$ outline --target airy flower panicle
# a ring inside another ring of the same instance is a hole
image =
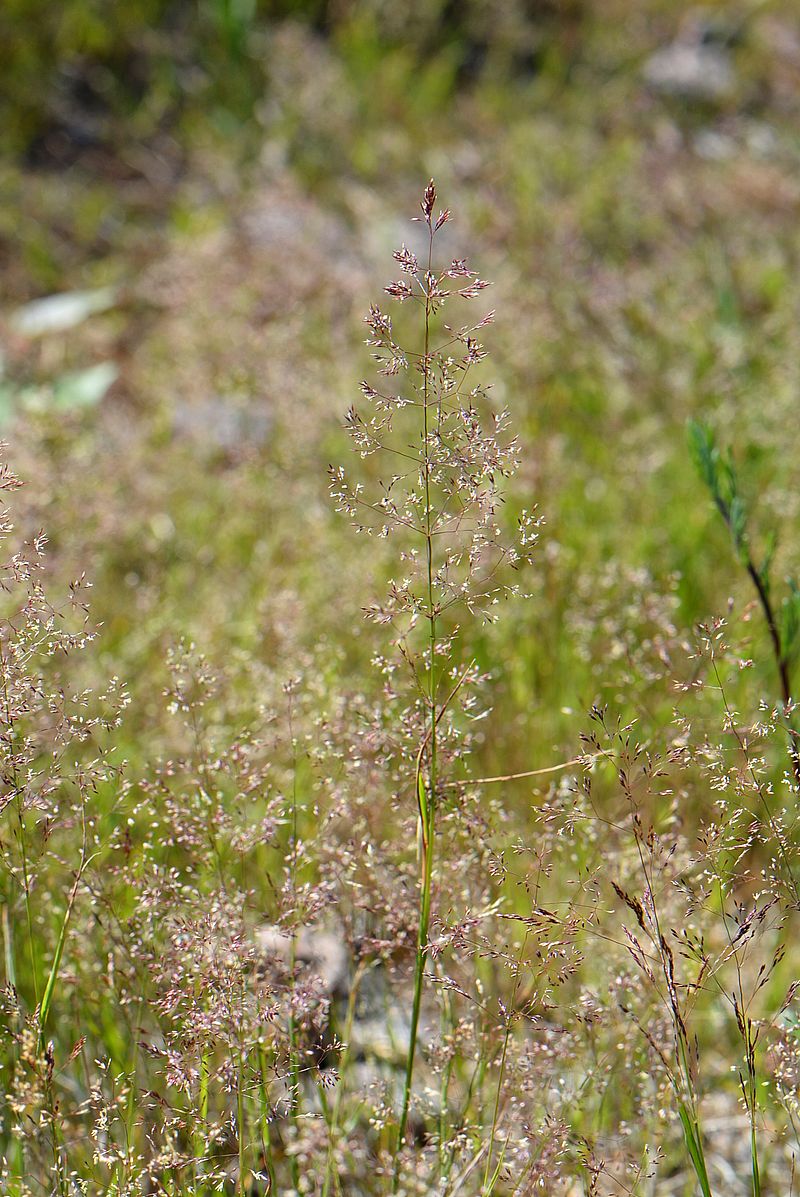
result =
[[[434,266],[435,235],[452,216],[447,208],[434,217],[437,194],[433,180],[426,186],[420,206],[430,245],[424,267],[418,254],[404,243],[392,254],[404,275],[384,288],[391,299],[402,304],[411,301],[426,309],[427,342],[413,347],[397,336],[391,316],[373,303],[364,319],[370,332],[367,341],[380,375],[396,378],[402,384],[395,395],[366,380],[359,389],[370,409],[350,408],[345,422],[358,456],[384,455],[396,465],[388,481],[351,484],[341,468],[331,470],[331,491],[339,509],[350,515],[359,531],[387,536],[399,532],[413,541],[433,536],[441,549],[432,576],[433,608],[426,597],[427,580],[424,553],[412,560],[413,571],[403,587],[392,586],[387,602],[380,605],[382,621],[415,623],[420,615],[437,618],[460,605],[489,619],[500,598],[516,591],[504,569],[527,562],[535,546],[538,520],[532,512],[523,513],[516,538],[503,527],[501,485],[515,473],[519,460],[519,441],[508,429],[508,412],[494,408],[490,386],[474,374],[488,353],[476,334],[494,319],[491,310],[472,322],[454,325],[440,320],[443,307],[455,301],[474,301],[489,285],[460,258],[452,258],[442,270]]]

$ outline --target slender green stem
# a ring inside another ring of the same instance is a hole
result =
[[[296,940],[293,932],[290,945],[290,983],[291,987],[290,998],[292,1005],[290,1012],[288,1029],[289,1037],[289,1114],[291,1123],[296,1135],[299,1101],[300,1067],[296,1021],[294,1015],[294,982],[296,967]],[[291,1159],[292,1182],[296,1190],[299,1183],[299,1167],[296,1155],[292,1154]]]
[[[237,1189],[238,1197],[247,1197],[248,1190],[246,1180],[247,1171],[246,1162],[247,1127],[246,1121],[245,1084],[247,1057],[243,1031],[246,1000],[246,991],[244,975],[241,976],[239,998],[239,1024],[238,1047],[236,1064],[237,1070],[236,1096],[237,1102],[237,1115],[238,1176]]]
[[[275,1191],[275,1180],[272,1162],[270,1123],[269,1083],[267,1077],[267,1057],[263,1044],[259,1041],[258,1050],[259,1072],[259,1095],[261,1114],[261,1132],[264,1167],[266,1171],[269,1185],[268,1192]]]
[[[206,1190],[204,1182],[205,1174],[205,1162],[208,1150],[209,1075],[209,1051],[207,1046],[202,1046],[200,1055],[199,1084],[199,1118],[194,1125],[194,1181],[196,1197],[202,1197]],[[238,1132],[241,1139],[241,1126]]]
[[[39,1048],[44,1051],[45,1039],[45,1032],[57,983],[69,926],[83,876],[92,858],[87,856],[88,845],[84,799],[82,793],[82,820],[83,828],[81,858],[68,898],[67,904],[60,928],[53,959],[41,1002],[39,1014]]]
[[[696,1118],[686,1104],[680,1102],[678,1111],[684,1132],[685,1141],[701,1190],[703,1197],[713,1197],[707,1171],[699,1126]]]
[[[22,795],[18,793],[16,803],[23,877],[24,894],[29,950],[35,999],[37,1006],[39,1001],[39,969],[33,925],[31,900],[30,877],[27,856]]]
[[[290,941],[290,1006],[288,1030],[289,1034],[289,1047],[290,1119],[296,1138],[299,1109],[300,1081],[300,1063],[296,1020],[294,1012],[297,942],[295,926],[293,922]],[[292,824],[291,885],[294,907],[296,907],[298,850],[297,759],[297,748],[294,730],[292,695],[290,691],[288,702],[289,731],[292,749]],[[298,1156],[293,1152],[291,1156],[291,1171],[293,1188],[298,1191],[300,1178]],[[294,909],[292,917],[297,917]]]
[[[712,649],[710,660],[728,723],[742,753],[756,793],[764,808],[768,824],[774,836],[777,849],[786,868],[798,905],[800,905],[800,888],[792,867],[790,851],[785,835],[768,802],[764,792],[764,788],[755,771],[745,742],[739,732],[733,711],[730,707],[719,671],[715,654]]]
[[[495,1098],[489,1144],[487,1151],[485,1168],[482,1189],[482,1197],[487,1197],[491,1194],[498,1171],[496,1169],[492,1176],[490,1185],[490,1172],[493,1159],[503,1082],[504,1078],[511,1024],[510,1017],[507,1021],[503,1042],[498,1081]],[[499,1170],[500,1161],[497,1166]]]
[[[356,970],[349,993],[344,1032],[344,1044],[339,1062],[339,1078],[329,1124],[328,1147],[322,1197],[329,1197],[331,1185],[334,1178],[333,1172],[336,1146],[338,1136],[344,1087],[344,1078],[348,1060],[356,1005],[361,980],[366,970],[366,966],[362,961]]]
[[[761,1197],[761,1186],[758,1147],[757,1130],[754,1117],[751,1120],[751,1153],[752,1173],[753,1197]]]
[[[487,1197],[491,1193],[497,1178],[504,1154],[503,1152],[490,1182],[490,1171],[493,1159],[502,1092],[504,1082],[507,1057],[513,1017],[517,999],[521,966],[529,934],[526,932],[522,942],[516,964],[516,974],[510,1009],[507,1011],[505,1028],[492,1121],[489,1144],[486,1159],[482,1191],[483,1197]]]
[[[132,1059],[128,1067],[128,1072],[130,1079],[125,1122],[126,1150],[123,1178],[118,1184],[121,1191],[130,1183],[132,1176],[132,1162],[134,1153],[133,1148],[137,1109],[137,1079],[140,1044],[140,1037],[134,1033],[132,1037],[133,1045],[133,1052]],[[144,1001],[144,980],[142,979],[138,1002],[138,1014],[137,1023],[141,1018],[141,1014]]]
[[[29,951],[32,971],[32,980],[36,1004],[39,1002],[39,972],[30,896],[31,891],[29,865],[27,855],[24,813],[24,802],[18,776],[15,746],[11,747],[11,772],[14,795],[14,802],[17,819],[23,879],[23,883]],[[2,666],[2,682],[6,725],[8,729],[9,739],[13,742],[15,734],[15,726],[9,694],[5,652],[0,655]]]
[[[244,1092],[244,1065],[243,1052],[241,1048],[238,1054],[237,1083],[237,1113],[238,1145],[238,1189],[239,1197],[246,1197],[247,1192],[246,1179],[245,1111]]]
[[[440,1091],[440,1106],[438,1148],[438,1167],[440,1184],[445,1172],[445,1164],[444,1147],[448,1133],[449,1092],[453,1068],[453,1050],[447,1053],[446,1063],[443,1070]],[[445,988],[444,1008],[442,1018],[442,1037],[445,1042],[445,1032],[453,1032],[455,1023],[452,997]]]
[[[653,878],[647,864],[644,845],[640,834],[636,830],[634,837],[638,857],[651,902],[654,927],[653,943],[657,950],[666,986],[666,1007],[673,1024],[678,1075],[668,1075],[675,1095],[687,1149],[704,1197],[712,1197],[708,1175],[698,1114],[685,1022],[679,1006],[671,961],[661,923]]]
[[[434,855],[435,811],[437,792],[437,676],[436,672],[437,622],[434,581],[433,516],[431,501],[431,466],[429,410],[431,300],[426,283],[423,370],[423,464],[425,504],[425,528],[427,579],[427,615],[429,622],[428,714],[429,724],[426,736],[428,751],[428,772],[427,787],[422,772],[421,756],[417,772],[417,795],[420,812],[420,838],[422,851],[419,912],[412,1009],[401,1112],[398,1131],[392,1186],[392,1192],[396,1193],[399,1187],[402,1150],[406,1133],[411,1096],[429,931]],[[433,230],[429,219],[428,279],[431,271]]]
[[[754,560],[746,536],[738,544],[740,559],[754,587],[765,619],[780,684],[782,700],[786,713],[789,748],[796,790],[800,790],[800,754],[797,743],[797,734],[792,724],[791,712],[792,700],[792,683],[789,660],[783,648],[778,619],[771,599],[769,576],[759,569]],[[732,503],[712,487],[712,494],[715,505],[736,543],[736,532],[734,523]]]
[[[53,1168],[58,1188],[59,1197],[69,1197],[67,1176],[66,1172],[63,1139],[59,1132],[58,1111],[52,1084],[52,1077],[49,1077],[46,1084],[46,1102],[51,1125],[53,1160]]]
[[[2,915],[3,949],[6,980],[13,988],[17,989],[13,929],[9,915],[9,900],[4,899],[1,906]]]

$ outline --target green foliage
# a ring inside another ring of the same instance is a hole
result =
[[[473,79],[483,74],[500,78],[528,76],[536,62],[565,61],[588,14],[583,0],[572,0],[559,11],[549,0],[512,0],[499,8],[480,0],[457,4],[412,0],[402,5],[387,5],[378,0],[202,0],[182,5],[174,0],[136,0],[111,6],[100,0],[68,0],[54,5],[45,0],[11,0],[0,9],[0,39],[6,51],[0,87],[0,110],[5,116],[4,147],[14,153],[24,151],[55,127],[78,141],[151,136],[166,123],[210,111],[227,134],[251,122],[269,86],[263,50],[281,22],[299,22],[337,43],[355,71],[387,84],[386,71],[410,75],[419,68],[422,80],[409,83],[409,102],[447,101],[456,75]]]
[[[794,578],[790,576],[786,579],[786,590],[777,609],[774,597],[775,585],[772,572],[778,541],[777,530],[773,529],[767,534],[765,551],[759,563],[754,557],[748,528],[749,510],[739,491],[737,476],[730,451],[724,454],[718,448],[714,434],[708,426],[692,420],[688,424],[690,447],[699,473],[730,532],[736,555],[754,585],[770,637],[775,665],[779,675],[782,700],[787,710],[789,742],[796,780],[800,787],[800,755],[797,750],[789,705],[794,699],[792,668],[796,663],[800,646],[800,591]]]
[[[783,657],[789,666],[796,664],[800,647],[800,589],[794,578],[787,578],[788,591],[782,599],[779,618],[780,639]]]
[[[716,506],[729,529],[737,557],[743,564],[747,564],[749,548],[747,524],[748,520],[748,511],[745,501],[739,492],[737,475],[730,452],[722,453],[717,445],[715,436],[711,427],[691,419],[687,425],[691,451],[698,471],[706,485]]]
[[[118,102],[125,90],[122,74],[139,49],[145,32],[158,26],[166,17],[170,7],[168,0],[134,0],[130,3],[109,6],[101,0],[70,0],[54,5],[45,0],[9,0],[0,11],[0,39],[5,48],[4,70],[0,79],[0,103],[5,116],[4,140],[8,149],[24,149],[52,117],[59,86],[86,63],[101,69],[100,87],[110,103]],[[134,95],[128,92],[128,104]]]
[[[19,413],[67,412],[95,406],[103,399],[118,376],[117,366],[110,362],[101,362],[82,370],[69,372],[56,377],[50,384],[20,387],[0,379],[0,428],[11,423]]]

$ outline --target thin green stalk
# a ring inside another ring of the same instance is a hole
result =
[[[493,1191],[501,1172],[510,1138],[510,1130],[503,1145],[497,1163],[491,1176],[485,1184],[482,1193],[488,1197]],[[486,1176],[488,1179],[488,1166]]]
[[[244,1089],[246,1057],[243,1032],[244,1014],[246,997],[244,976],[242,976],[239,998],[240,1004],[239,1035],[237,1058],[237,1113],[238,1167],[238,1191],[239,1197],[247,1197],[246,1174],[246,1114]]]
[[[2,920],[6,981],[16,991],[17,983],[15,965],[15,949],[12,923],[9,917],[9,906],[8,901],[4,901],[2,907]],[[15,1135],[12,1141],[12,1150],[14,1158],[16,1175],[20,1177],[24,1176],[25,1170],[22,1142],[23,1136]],[[9,1074],[13,1074],[13,1055],[7,1064]],[[17,1013],[14,1021],[19,1024],[21,1017],[21,1010],[17,1006]]]
[[[210,1073],[209,1064],[208,1051],[205,1047],[201,1052],[200,1069],[200,1113],[205,1135],[207,1132],[209,1109],[209,1077]]]
[[[666,1006],[673,1023],[677,1060],[680,1071],[680,1078],[668,1073],[675,1094],[687,1149],[704,1197],[712,1197],[696,1106],[695,1095],[684,1021],[678,1005],[677,992],[672,974],[671,954],[665,959],[667,941],[662,931],[653,880],[647,866],[643,845],[639,834],[635,832],[635,843],[644,879],[651,897],[657,949],[667,989]]]
[[[243,1053],[240,1047],[237,1064],[237,1113],[238,1145],[238,1189],[239,1197],[246,1197],[247,1193],[246,1182],[245,1142],[245,1114],[244,1091],[244,1066]]]
[[[357,998],[361,980],[367,967],[364,962],[360,962],[355,973],[348,997],[348,1004],[345,1018],[344,1045],[339,1062],[339,1078],[329,1124],[328,1147],[322,1197],[329,1197],[331,1184],[334,1178],[333,1171],[336,1144],[338,1137],[339,1126],[344,1086],[344,1077],[349,1055],[349,1050]]]
[[[59,1134],[57,1118],[57,1108],[52,1089],[52,1075],[50,1072],[46,1084],[46,1102],[50,1122],[52,1138],[53,1166],[59,1197],[69,1197],[65,1164],[63,1141]],[[49,1061],[52,1062],[52,1054]]]
[[[2,904],[2,922],[5,971],[7,981],[16,991],[17,985],[15,962],[15,954],[13,930],[9,916],[9,908],[8,901],[4,900]]]
[[[757,1109],[757,1086],[755,1056],[757,1035],[753,1036],[752,1022],[743,1003],[736,1010],[737,1021],[744,1040],[747,1076],[746,1083],[740,1072],[740,1083],[748,1114],[750,1126],[750,1145],[752,1188],[753,1197],[761,1197],[761,1183],[758,1144]]]
[[[453,1051],[449,1051],[447,1057],[446,1063],[443,1070],[440,1091],[440,1106],[438,1148],[438,1167],[440,1184],[445,1172],[444,1145],[447,1137],[448,1123],[449,1091],[453,1068]],[[442,1037],[445,1041],[445,1030],[453,1031],[455,1025],[452,997],[445,987],[444,1008],[442,1019]]]
[[[39,1002],[39,973],[30,897],[30,879],[27,855],[24,816],[24,804],[18,777],[15,752],[12,748],[11,757],[11,771],[15,800],[14,804],[17,817],[22,869],[28,940],[35,1000],[37,1007]],[[9,738],[14,739],[15,727],[9,695],[5,652],[0,657],[2,664],[2,677],[6,722],[9,732]]]
[[[485,1071],[485,1053],[481,1050],[480,1056],[472,1072],[463,1105],[461,1114],[456,1124],[456,1134],[452,1138],[451,1144],[443,1175],[443,1194],[450,1193],[450,1174],[453,1168],[458,1147],[458,1137],[465,1127],[472,1099],[473,1093],[481,1090]]]
[[[132,1175],[130,1171],[132,1166],[133,1147],[137,1107],[136,1103],[137,1093],[137,1078],[140,1044],[140,1035],[133,1034],[133,1057],[128,1069],[130,1080],[130,1088],[128,1093],[125,1128],[127,1153],[123,1177],[125,1184],[129,1183]],[[138,1002],[138,1012],[137,1023],[141,1018],[141,1013],[144,1002],[144,979],[142,979]]]
[[[33,930],[33,922],[30,892],[30,881],[25,838],[25,833],[22,797],[18,794],[16,802],[21,856],[23,873],[23,883],[29,951],[35,1000],[38,1006],[39,1000],[39,969],[35,938]]]
[[[288,1029],[289,1044],[290,1119],[296,1131],[299,1100],[300,1068],[298,1045],[297,1028],[293,1010],[294,992],[294,981],[296,965],[296,943],[294,933],[291,938],[290,951],[290,979],[291,989],[290,998],[292,1005],[290,1012]],[[296,1161],[293,1156],[293,1182],[295,1186],[299,1176],[295,1177]]]
[[[494,1187],[501,1166],[504,1153],[502,1152],[490,1181],[490,1170],[494,1154],[494,1149],[499,1112],[507,1055],[511,1024],[509,1019],[506,1025],[501,1056],[500,1068],[493,1112],[492,1124],[481,1193],[483,1197],[489,1197]]]
[[[69,895],[67,904],[60,928],[53,959],[41,1003],[39,1014],[39,1049],[44,1050],[44,1035],[54,995],[70,922],[82,877],[92,858],[87,856],[87,838],[84,809],[83,816],[83,836],[80,863]]]
[[[751,1122],[751,1157],[752,1169],[753,1197],[761,1197],[761,1186],[757,1134],[754,1118]]]
[[[401,1154],[405,1138],[411,1097],[430,918],[434,855],[435,809],[437,794],[437,679],[436,674],[437,620],[434,585],[433,526],[431,500],[431,466],[429,416],[430,339],[431,301],[426,286],[423,365],[423,460],[425,507],[425,531],[427,574],[427,615],[429,622],[429,655],[428,688],[429,725],[426,737],[428,748],[428,774],[427,787],[422,771],[422,756],[418,759],[417,784],[422,854],[421,882],[412,1010],[401,1114],[399,1123],[391,1193],[398,1192],[401,1167]],[[433,230],[429,220],[428,279],[431,273]]]
[[[678,1110],[684,1133],[685,1142],[700,1186],[703,1197],[713,1197],[708,1176],[700,1133],[697,1119],[685,1103],[680,1102]]]
[[[678,1058],[681,1070],[683,1083],[688,1100],[678,1090],[677,1094],[680,1118],[688,1151],[704,1197],[712,1197],[695,1099],[690,1065],[685,1036],[681,1024],[676,1017],[675,1023],[677,1040]]]
[[[210,1073],[207,1047],[202,1047],[200,1056],[199,1085],[199,1119],[194,1125],[194,1183],[197,1197],[201,1197],[205,1192],[205,1162],[208,1150],[209,1077]]]
[[[293,909],[293,918],[290,942],[290,982],[289,1045],[290,1119],[296,1142],[299,1107],[300,1077],[300,1065],[296,1022],[294,1014],[296,959],[297,944],[294,920],[297,912]],[[294,733],[292,696],[290,691],[288,705],[289,732],[292,748],[292,833],[291,884],[293,899],[293,906],[296,906],[298,841],[297,781],[297,763],[296,742]],[[290,1163],[293,1188],[298,1191],[300,1182],[299,1164],[296,1154],[292,1153]]]
[[[261,1041],[258,1045],[259,1075],[259,1096],[261,1115],[261,1132],[263,1157],[269,1185],[268,1193],[275,1191],[275,1180],[271,1155],[270,1114],[270,1105],[268,1093],[267,1068],[267,1061],[266,1052]]]
[[[522,961],[527,943],[528,935],[526,930],[520,949],[516,964],[516,970],[514,986],[510,1008],[507,1012],[505,1031],[502,1049],[489,1143],[484,1174],[482,1194],[486,1197],[491,1193],[497,1178],[505,1152],[505,1147],[490,1183],[489,1175],[493,1157],[502,1091],[504,1081],[509,1041],[511,1032],[513,1012],[516,1005]]]
[[[729,705],[717,664],[716,656],[712,649],[710,660],[727,720],[744,758],[756,793],[764,808],[768,824],[774,836],[777,849],[786,867],[796,900],[800,905],[800,888],[791,865],[791,854],[780,826],[773,813],[764,793],[764,788],[755,771],[744,741],[738,729],[734,714]]]

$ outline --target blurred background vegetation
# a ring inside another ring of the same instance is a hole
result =
[[[7,0],[0,16],[6,58],[0,84],[0,260],[3,294],[0,412],[26,487],[24,526],[49,530],[55,579],[88,569],[102,632],[92,668],[121,673],[133,687],[129,750],[135,758],[142,724],[157,736],[165,646],[186,634],[217,659],[257,658],[291,671],[292,655],[328,644],[327,668],[351,674],[370,657],[375,641],[361,626],[360,609],[379,585],[380,563],[328,508],[324,466],[345,454],[340,422],[365,366],[361,313],[387,279],[388,250],[405,237],[420,181],[432,174],[457,217],[451,243],[494,281],[491,374],[523,437],[525,464],[508,509],[537,504],[546,521],[533,601],[477,635],[475,650],[497,676],[494,726],[483,747],[487,768],[546,764],[575,740],[578,713],[602,698],[666,711],[672,697],[658,688],[671,647],[700,618],[750,597],[692,466],[684,432],[687,417],[708,418],[739,457],[743,488],[758,499],[755,534],[778,530],[778,573],[796,568],[798,331],[800,28],[794,4],[745,1],[703,7],[660,0],[464,0],[306,0],[138,0],[111,6],[93,0]],[[768,655],[754,650],[762,692],[775,689]],[[763,634],[748,622],[743,639]]]

